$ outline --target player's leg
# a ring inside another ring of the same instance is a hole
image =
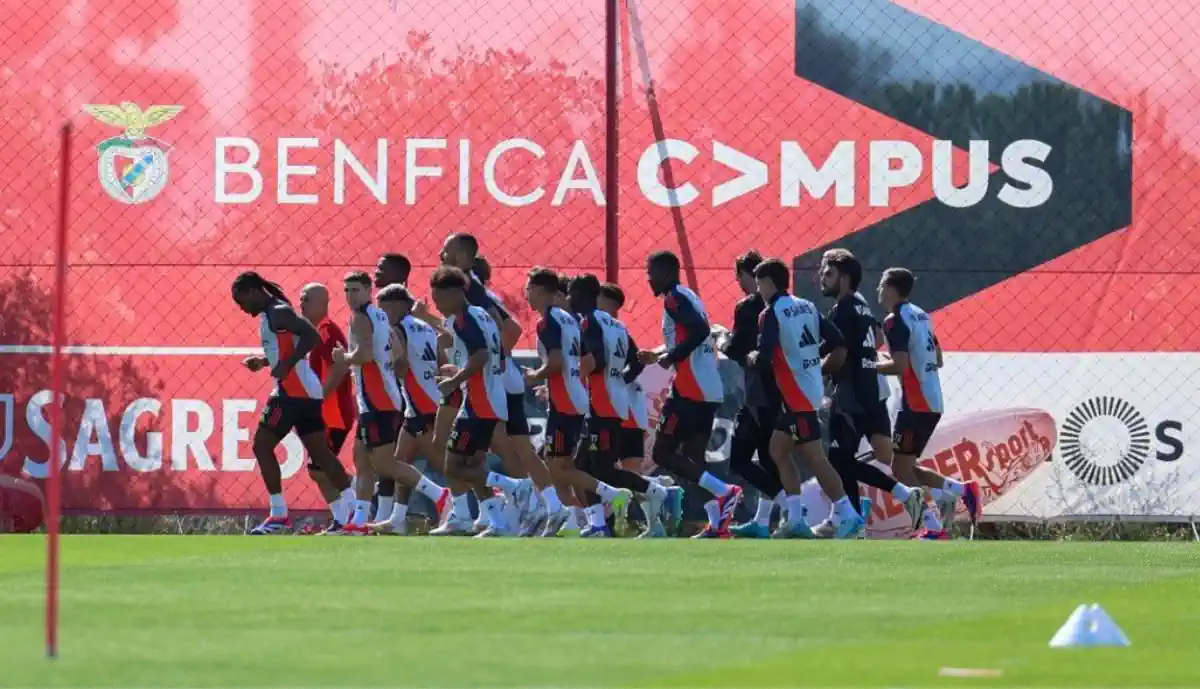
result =
[[[430,456],[434,453],[433,442],[434,415],[406,418],[396,444],[392,469],[397,485],[397,499],[390,514],[369,526],[373,533],[389,534],[404,534],[407,530],[408,497],[414,489],[431,500],[435,506],[435,523],[440,526],[449,518],[452,501],[452,491],[431,481],[413,465],[418,456]]]
[[[728,484],[707,470],[706,456],[717,405],[713,403],[703,403],[671,397],[664,406],[659,421],[660,435],[656,435],[652,456],[655,463],[687,480],[692,481],[714,496],[704,505],[710,522],[696,538],[728,538],[733,514],[743,495],[740,486]],[[666,442],[660,442],[664,431]]]
[[[585,443],[588,447],[590,474],[598,480],[598,485],[612,486],[618,489],[645,496],[644,509],[651,529],[656,524],[661,528],[658,517],[667,498],[665,487],[634,472],[628,471],[619,466],[621,429],[620,419],[588,419]],[[627,521],[628,502],[619,505],[614,503],[614,517],[618,523]]]
[[[730,531],[735,537],[748,538],[767,538],[770,534],[770,522],[776,500],[783,491],[777,468],[765,453],[760,456],[761,465],[754,462],[754,456],[762,443],[763,434],[755,411],[743,407],[737,413],[730,451],[730,470],[743,478],[760,492],[754,520],[731,527]]]
[[[801,474],[791,457],[793,449],[817,480],[822,489],[834,504],[832,518],[835,528],[835,536],[844,538],[855,535],[863,520],[853,507],[843,487],[841,478],[826,458],[821,446],[821,434],[819,421],[815,412],[785,412],[780,414],[772,441],[772,456],[780,470],[782,481],[788,496],[788,521],[780,526],[775,535],[782,538],[812,537],[803,503]]]
[[[928,487],[937,509],[925,505],[919,520],[924,531],[917,536],[936,540],[950,537],[945,531],[941,516],[942,512],[954,513],[947,503],[953,500],[956,508],[958,498],[962,499],[972,523],[976,523],[981,515],[982,498],[978,483],[973,481],[965,483],[954,480],[919,465],[918,461],[940,420],[940,413],[916,412],[902,409],[898,414],[893,439],[893,455],[892,468],[897,478],[905,482]]]
[[[490,450],[500,458],[501,472],[488,472],[487,486],[495,491],[500,491],[503,498],[503,509],[505,516],[505,524],[514,529],[514,536],[519,530],[523,519],[532,511],[535,493],[532,482],[528,480],[527,472],[513,441],[507,431],[507,423],[503,422],[497,424]],[[487,517],[481,511],[481,522]]]
[[[305,468],[310,478],[317,486],[326,502],[330,507],[332,522],[324,531],[329,532],[336,532],[342,530],[343,524],[338,518],[341,509],[337,506],[341,505],[342,493],[334,487],[332,483],[325,474],[310,457]],[[337,428],[326,428],[326,437],[330,451],[336,459],[339,454],[350,433],[349,429]]]
[[[563,508],[546,466],[534,450],[525,407],[525,396],[521,394],[512,394],[507,397],[508,418],[505,424],[505,431],[513,452],[518,459],[525,472],[518,498],[522,513],[519,536],[531,536],[542,533],[548,515]]]
[[[293,403],[296,408],[294,423],[294,429],[315,468],[323,474],[334,490],[326,497],[333,497],[333,492],[337,490],[337,496],[328,503],[335,522],[326,533],[339,533],[341,525],[346,522],[352,493],[350,489],[350,478],[334,451],[325,428],[320,400],[297,400]],[[336,445],[340,450],[340,442],[345,442],[343,436]]]
[[[282,533],[291,529],[291,524],[282,488],[282,475],[275,449],[286,435],[290,432],[294,423],[293,415],[286,405],[286,400],[279,397],[270,397],[266,405],[252,442],[252,447],[264,485],[268,493],[269,509],[268,518],[248,532],[252,535],[266,535]]]

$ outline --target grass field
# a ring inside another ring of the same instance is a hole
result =
[[[1200,549],[1193,544],[952,542],[753,542],[382,539],[108,536],[68,536],[63,543],[61,659],[51,663],[42,657],[44,539],[40,537],[0,536],[0,686],[413,686],[440,687],[528,686],[1044,686],[1200,686]],[[1047,641],[1075,606],[1098,601],[1117,619],[1134,644],[1130,648],[1050,650]],[[999,679],[946,679],[937,674],[943,666],[1000,669]]]

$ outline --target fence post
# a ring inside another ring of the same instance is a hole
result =
[[[605,273],[607,281],[615,283],[619,281],[619,239],[618,216],[619,201],[618,150],[619,143],[618,90],[618,24],[619,0],[605,0],[606,25],[605,30],[605,85],[606,95],[605,118],[606,146],[605,171]]]

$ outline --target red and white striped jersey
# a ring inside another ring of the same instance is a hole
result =
[[[502,352],[498,327],[485,310],[479,307],[468,305],[460,316],[452,316],[446,321],[455,341],[455,350],[460,353],[464,366],[472,354],[485,349],[488,354],[487,363],[466,381],[464,401],[459,415],[486,419],[507,420],[507,401],[503,381],[504,356]]]
[[[271,322],[270,318],[273,308],[284,302],[276,300],[269,305],[260,315],[260,337],[266,358],[271,369],[292,356],[299,341],[299,336],[286,330],[276,329]],[[278,381],[272,395],[295,398],[323,399],[322,384],[306,357],[298,362],[286,376]]]
[[[841,333],[832,322],[823,317],[812,302],[779,292],[770,300],[760,316],[758,366],[769,366],[774,375],[785,406],[791,412],[820,410],[824,392],[820,351],[823,340],[828,349],[843,346]]]
[[[581,375],[580,360],[582,349],[580,326],[574,316],[559,307],[551,306],[543,315],[537,326],[539,356],[547,361],[551,351],[560,350],[562,355],[562,370],[547,377],[551,411],[577,417],[587,412],[589,403],[587,390]]]
[[[674,365],[675,375],[672,385],[672,394],[695,401],[720,403],[723,399],[723,387],[719,373],[716,353],[710,337],[711,329],[704,305],[696,294],[682,285],[675,285],[664,294],[664,313],[662,324],[669,359]]]
[[[371,327],[370,342],[356,342],[352,320],[350,330],[351,344],[355,349],[365,347],[369,349],[371,357],[367,362],[352,367],[355,384],[356,402],[360,413],[401,411],[404,403],[391,358],[390,324],[386,313],[373,304],[368,303],[360,310],[369,320]]]
[[[426,414],[435,414],[441,397],[437,383],[438,364],[437,345],[437,332],[426,323],[409,314],[401,320],[399,326],[406,340],[406,350],[408,365],[402,388],[406,402],[405,409],[406,416],[413,418]]]
[[[630,339],[625,326],[606,312],[596,309],[592,313],[585,315],[581,323],[581,335],[584,352],[592,354],[597,368],[588,375],[588,389],[590,396],[590,413],[593,417],[609,419],[625,419],[628,415],[629,403],[627,387],[623,377],[630,348]]]
[[[902,400],[903,408],[911,411],[941,413],[944,409],[937,359],[938,341],[934,332],[931,316],[912,303],[902,302],[885,319],[883,326],[890,353],[908,352],[909,366],[901,375]]]

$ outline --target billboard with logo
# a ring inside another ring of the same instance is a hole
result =
[[[995,514],[1192,514],[1192,369],[1174,364],[1200,348],[1192,314],[1200,205],[1200,113],[1188,40],[1200,27],[1180,1],[1097,6],[1085,0],[1065,0],[1053,10],[975,0],[691,0],[618,3],[616,74],[606,75],[604,3],[494,0],[274,0],[26,2],[9,2],[0,40],[0,162],[13,173],[0,181],[0,396],[5,424],[0,473],[40,475],[48,455],[46,414],[54,252],[49,240],[59,187],[57,127],[71,119],[67,477],[66,506],[76,510],[238,510],[264,502],[248,444],[270,382],[238,365],[257,348],[255,325],[228,299],[230,281],[252,267],[295,293],[310,280],[331,283],[395,250],[412,258],[414,291],[422,295],[446,234],[465,229],[476,234],[493,267],[493,283],[530,336],[536,319],[521,299],[524,276],[532,265],[615,274],[629,297],[623,316],[642,347],[660,343],[660,308],[644,280],[644,258],[657,248],[675,250],[714,320],[728,324],[738,297],[732,261],[751,246],[795,266],[795,290],[820,302],[810,272],[824,249],[849,247],[866,265],[865,294],[888,265],[907,265],[919,276],[915,301],[933,313],[947,359],[948,429],[979,411],[1040,410],[1054,420],[1053,458],[995,491]],[[998,464],[1014,429],[995,427],[975,439],[986,471],[989,442]],[[318,505],[316,491],[295,478],[293,502]],[[282,449],[288,473],[303,465],[298,446]],[[714,437],[714,459],[729,431],[726,418]]]

